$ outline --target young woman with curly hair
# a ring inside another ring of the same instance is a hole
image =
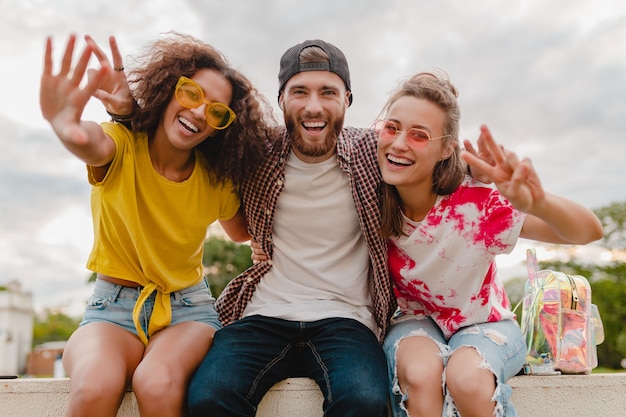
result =
[[[243,179],[254,172],[272,130],[267,104],[244,76],[230,66],[222,55],[212,47],[189,36],[171,33],[155,42],[128,75],[128,84],[115,38],[110,39],[114,66],[90,37],[86,37],[87,46],[73,66],[72,59],[76,38],[73,34],[67,44],[58,74],[53,74],[52,40],[47,40],[40,98],[42,112],[65,147],[87,164],[88,179],[92,187],[91,199],[94,228],[94,244],[86,266],[97,274],[96,284],[80,326],[68,341],[63,357],[64,366],[71,380],[71,390],[67,416],[115,416],[127,387],[132,386],[142,416],[183,416],[186,387],[191,375],[212,344],[214,332],[221,327],[203,271],[202,252],[208,226],[217,220],[234,241],[244,241],[250,239],[237,192]],[[80,119],[91,95],[103,101],[114,118],[127,123],[97,123]],[[115,88],[130,88],[136,102],[135,109],[116,109]],[[92,70],[88,82],[81,86],[92,53],[100,60],[100,69]],[[114,109],[121,114],[132,112],[129,116],[115,116]]]

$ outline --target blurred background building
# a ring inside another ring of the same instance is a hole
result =
[[[0,285],[0,375],[16,375],[24,373],[32,344],[33,332],[34,312],[31,293],[22,291],[21,286],[18,282],[12,281],[5,285]]]

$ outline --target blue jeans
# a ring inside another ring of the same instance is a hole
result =
[[[290,377],[310,377],[316,381],[324,396],[324,416],[349,417],[388,417],[388,390],[386,360],[381,346],[372,331],[357,321],[343,318],[326,319],[312,322],[298,322],[255,315],[244,318],[217,331],[211,348],[194,375],[189,386],[188,397],[190,416],[214,417],[245,416],[254,417],[259,403],[265,394],[275,383]]]
[[[493,399],[496,403],[496,408],[493,415],[499,417],[516,417],[517,413],[510,399],[513,389],[505,383],[521,370],[526,358],[526,345],[519,326],[515,320],[506,320],[495,322],[476,324],[458,330],[450,339],[446,340],[441,331],[432,319],[428,318],[421,319],[407,318],[392,323],[383,345],[388,362],[388,370],[392,400],[392,409],[394,417],[408,417],[404,405],[405,393],[401,392],[396,375],[396,354],[399,342],[404,338],[410,336],[423,336],[434,340],[439,346],[445,367],[448,359],[456,349],[465,346],[474,346],[484,360],[484,364],[492,371],[496,378],[497,386]],[[458,416],[456,408],[444,385],[444,408],[442,416]]]

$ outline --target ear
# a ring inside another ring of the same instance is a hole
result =
[[[450,157],[454,151],[455,147],[455,144],[453,143],[448,143],[442,151],[441,157],[440,160],[442,160],[442,161],[447,159],[450,158]]]
[[[284,94],[281,93],[278,98],[278,104],[280,109],[284,112]]]

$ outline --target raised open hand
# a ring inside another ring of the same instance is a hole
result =
[[[84,76],[92,51],[89,45],[82,52],[74,68],[72,70],[72,56],[75,48],[76,36],[72,34],[67,43],[58,74],[53,74],[52,40],[49,36],[46,41],[43,72],[41,77],[40,90],[40,106],[44,118],[49,121],[54,130],[62,141],[67,144],[81,145],[89,141],[88,134],[80,123],[82,114],[89,99],[107,72],[108,68],[101,68],[93,73],[92,79],[81,89],[80,84]]]

